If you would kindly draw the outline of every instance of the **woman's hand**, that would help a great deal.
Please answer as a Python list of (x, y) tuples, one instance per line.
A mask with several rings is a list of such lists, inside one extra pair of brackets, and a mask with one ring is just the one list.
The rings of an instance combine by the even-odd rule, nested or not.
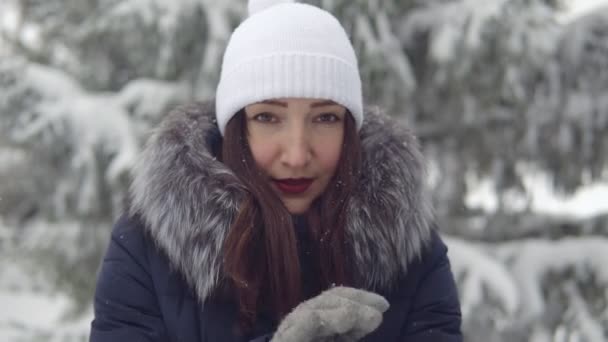
[(331, 341), (357, 341), (376, 329), (382, 322), (383, 313), (388, 309), (389, 303), (380, 295), (366, 291), (348, 287), (334, 287), (298, 305), (280, 324), (271, 342), (292, 342)]

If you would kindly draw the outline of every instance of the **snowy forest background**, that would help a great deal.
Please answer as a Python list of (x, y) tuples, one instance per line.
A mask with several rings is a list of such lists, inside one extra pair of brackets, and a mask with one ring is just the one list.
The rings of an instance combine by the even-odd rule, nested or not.
[[(608, 341), (608, 3), (599, 0), (322, 0), (310, 2), (328, 9), (342, 20), (358, 51), (368, 103), (376, 103), (418, 133), (429, 161), (429, 174), (440, 224), (447, 242), (462, 301), (466, 341), (559, 341)], [(0, 341), (86, 341), (88, 333), (96, 271), (107, 244), (112, 222), (120, 212), (129, 179), (128, 171), (149, 131), (176, 104), (213, 97), (223, 50), (230, 33), (246, 13), (246, 2), (237, 0), (0, 0)]]

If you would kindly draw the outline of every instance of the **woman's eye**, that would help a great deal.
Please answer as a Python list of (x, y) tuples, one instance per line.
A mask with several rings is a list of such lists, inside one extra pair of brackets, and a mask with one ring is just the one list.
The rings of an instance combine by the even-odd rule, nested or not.
[(330, 113), (325, 113), (323, 114), (322, 114), (317, 117), (317, 121), (320, 122), (327, 123), (331, 123), (340, 121), (340, 119), (336, 114)]
[(272, 123), (277, 121), (275, 117), (272, 115), (268, 113), (261, 113), (256, 115), (252, 118), (256, 121), (268, 123)]

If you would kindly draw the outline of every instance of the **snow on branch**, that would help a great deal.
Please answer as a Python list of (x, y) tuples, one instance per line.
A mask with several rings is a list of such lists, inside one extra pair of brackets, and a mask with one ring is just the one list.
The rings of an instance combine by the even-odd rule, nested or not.
[(520, 298), (516, 282), (512, 275), (502, 262), (484, 251), (483, 249), (470, 242), (453, 237), (443, 237), (448, 247), (448, 253), (456, 279), (460, 279), (460, 283), (461, 301), (463, 316), (469, 316), (474, 308), (485, 300), (484, 291), (489, 292), (489, 295), (498, 300), (505, 312), (509, 315), (515, 314), (520, 304)]
[(132, 133), (128, 114), (112, 94), (91, 94), (84, 91), (71, 79), (57, 70), (31, 63), (27, 68), (25, 75), (26, 81), (43, 95), (43, 99), (34, 109), (40, 115), (23, 129), (15, 132), (15, 139), (22, 140), (31, 139), (42, 130), (51, 126), (63, 123), (67, 129), (61, 133), (70, 135), (75, 139), (76, 151), (72, 160), (73, 165), (77, 168), (83, 168), (92, 167), (94, 150), (101, 150), (114, 156), (105, 176), (108, 182), (114, 182), (120, 173), (126, 171), (131, 164), (138, 150), (136, 140)]
[(605, 295), (608, 296), (608, 253), (608, 238), (600, 237), (586, 237), (582, 238), (565, 238), (557, 241), (543, 240), (529, 240), (507, 243), (500, 247), (498, 253), (505, 262), (511, 261), (511, 272), (518, 281), (518, 287), (526, 309), (522, 314), (528, 318), (533, 319), (540, 317), (545, 311), (545, 301), (543, 293), (544, 278), (551, 273), (564, 272), (569, 269), (586, 270), (595, 276), (598, 285), (605, 289)]
[[(478, 324), (473, 321), (480, 316), (480, 310), (493, 317), (497, 311), (493, 308), (498, 305), (503, 313), (494, 317), (501, 320), (496, 323), (506, 332), (526, 329), (549, 334), (553, 332), (579, 340), (590, 341), (604, 341), (604, 328), (608, 318), (608, 309), (602, 300), (598, 303), (595, 299), (598, 295), (602, 298), (608, 298), (608, 238), (602, 237), (566, 238), (558, 240), (523, 239), (518, 241), (497, 243), (475, 243), (448, 236), (443, 237), (449, 248), (448, 253), (459, 288), (464, 324)], [(567, 311), (562, 314), (556, 314), (555, 309)]]
[(473, 49), (479, 46), (485, 23), (490, 20), (500, 15), (507, 0), (492, 1), (476, 0), (467, 0), (463, 1), (456, 1), (428, 6), (413, 10), (402, 28), (402, 32), (415, 34), (420, 29), (431, 31), (432, 43), (430, 47), (430, 54), (436, 62), (442, 63), (452, 60), (460, 44), (465, 43), (468, 48)]
[(147, 26), (158, 26), (161, 31), (168, 32), (174, 32), (179, 25), (185, 14), (194, 12), (197, 7), (201, 6), (201, 0), (178, 0), (174, 1), (154, 0), (123, 0), (108, 8), (107, 12), (97, 23), (97, 30), (107, 29), (111, 25), (116, 25), (125, 20), (138, 20)]
[(590, 313), (586, 304), (574, 282), (570, 281), (564, 286), (569, 298), (571, 308), (575, 317), (576, 322), (580, 327), (579, 333), (581, 338), (586, 341), (595, 342), (600, 342), (605, 341), (601, 323)]
[(145, 120), (155, 120), (173, 106), (181, 102), (187, 101), (188, 90), (186, 85), (152, 79), (138, 79), (130, 82), (122, 88), (120, 92), (116, 95), (116, 99), (119, 105), (129, 110), (135, 118)]
[(390, 23), (387, 13), (380, 12), (374, 17), (375, 25), (369, 16), (363, 13), (358, 14), (355, 19), (356, 29), (356, 37), (364, 43), (364, 48), (366, 53), (372, 56), (379, 55), (384, 59), (398, 78), (404, 92), (413, 92), (417, 85), (413, 70), (408, 58), (402, 48), (400, 40)]
[[(138, 143), (132, 129), (129, 114), (112, 93), (93, 94), (82, 89), (76, 81), (60, 70), (33, 63), (29, 63), (16, 70), (0, 68), (0, 74), (17, 73), (20, 93), (12, 95), (27, 98), (26, 105), (21, 108), (2, 108), (13, 116), (15, 124), (10, 131), (10, 139), (14, 144), (31, 147), (41, 151), (52, 150), (61, 145), (68, 147), (65, 155), (58, 158), (67, 158), (67, 165), (58, 165), (68, 173), (59, 174), (60, 179), (56, 179), (56, 207), (63, 212), (66, 197), (76, 195), (75, 201), (79, 214), (87, 213), (99, 206), (100, 196), (100, 180), (110, 185), (117, 186), (120, 176), (126, 173), (133, 163), (138, 150)], [(100, 158), (109, 160), (107, 167), (101, 163)]]

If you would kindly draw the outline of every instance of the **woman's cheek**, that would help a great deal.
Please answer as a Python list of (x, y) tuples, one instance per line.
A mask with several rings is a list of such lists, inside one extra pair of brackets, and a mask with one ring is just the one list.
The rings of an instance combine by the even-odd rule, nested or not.
[(267, 142), (262, 142), (253, 140), (255, 141), (250, 141), (250, 146), (253, 158), (257, 166), (262, 169), (268, 173), (271, 166), (273, 162), (272, 161), (274, 153), (273, 150), (273, 145)]
[(317, 154), (322, 165), (324, 169), (332, 171), (336, 168), (340, 158), (343, 141), (343, 131), (337, 131), (332, 134), (329, 134), (319, 138), (317, 144)]

